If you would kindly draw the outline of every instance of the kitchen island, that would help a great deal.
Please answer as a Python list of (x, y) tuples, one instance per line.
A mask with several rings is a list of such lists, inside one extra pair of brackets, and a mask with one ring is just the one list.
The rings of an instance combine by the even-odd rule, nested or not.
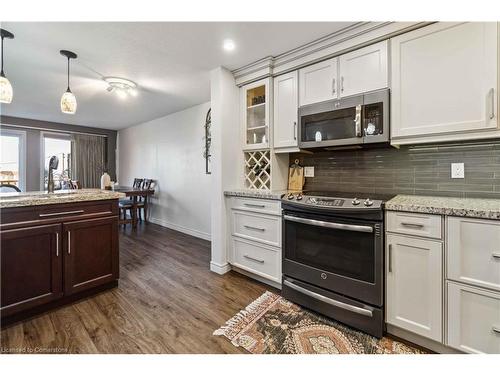
[(99, 292), (117, 285), (119, 276), (118, 209), (118, 199), (125, 196), (121, 193), (94, 189), (60, 191), (53, 193), (40, 192), (24, 193), (0, 193), (1, 279), (1, 301), (0, 310), (3, 325), (76, 300)]

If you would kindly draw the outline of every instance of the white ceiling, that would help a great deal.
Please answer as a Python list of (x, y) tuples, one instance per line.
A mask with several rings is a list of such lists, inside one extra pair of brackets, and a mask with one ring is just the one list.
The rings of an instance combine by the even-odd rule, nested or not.
[[(5, 73), (13, 85), (14, 98), (11, 104), (1, 106), (1, 115), (20, 117), (113, 129), (119, 129), (154, 119), (210, 100), (209, 71), (218, 66), (234, 69), (270, 55), (274, 56), (349, 26), (353, 22), (255, 22), (221, 23), (159, 22), (155, 23), (81, 22), (66, 23), (44, 22), (3, 22), (1, 27), (15, 34), (15, 40), (5, 40)], [(60, 97), (66, 89), (66, 60), (59, 53), (59, 49), (68, 49), (78, 54), (78, 60), (72, 60), (71, 88), (77, 99), (78, 107), (76, 115), (61, 114), (59, 107)], [(100, 79), (104, 76), (117, 76), (133, 80), (139, 85), (139, 96), (123, 100), (106, 91), (106, 84)], [(221, 49), (225, 38), (234, 39), (237, 49), (230, 53)]]

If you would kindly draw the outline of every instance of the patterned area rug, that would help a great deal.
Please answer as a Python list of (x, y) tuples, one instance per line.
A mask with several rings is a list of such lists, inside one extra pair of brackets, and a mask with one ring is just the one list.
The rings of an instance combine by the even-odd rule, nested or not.
[(224, 336), (230, 340), (233, 345), (242, 347), (254, 354), (422, 354), (423, 352), (400, 342), (387, 338), (378, 339), (369, 335), (355, 330), (327, 318), (314, 313), (290, 302), (278, 295), (270, 292), (266, 292), (228, 321), (222, 327), (215, 331), (214, 335)]

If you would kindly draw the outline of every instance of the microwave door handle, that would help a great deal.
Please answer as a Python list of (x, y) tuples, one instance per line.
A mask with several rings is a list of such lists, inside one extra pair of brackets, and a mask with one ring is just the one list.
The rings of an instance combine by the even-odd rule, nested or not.
[(361, 121), (362, 115), (362, 107), (361, 105), (357, 105), (356, 107), (355, 118), (355, 131), (356, 137), (362, 137)]
[(284, 215), (285, 220), (304, 224), (322, 227), (334, 229), (352, 231), (358, 232), (373, 233), (373, 227), (369, 226), (348, 224), (323, 221), (292, 216), (288, 215)]

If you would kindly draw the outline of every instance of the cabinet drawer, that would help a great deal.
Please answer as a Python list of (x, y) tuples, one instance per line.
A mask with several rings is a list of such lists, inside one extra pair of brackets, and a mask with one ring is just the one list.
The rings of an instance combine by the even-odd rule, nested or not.
[(281, 257), (279, 249), (274, 249), (262, 244), (233, 237), (232, 240), (234, 256), (233, 257), (233, 264), (242, 269), (253, 273), (260, 276), (277, 282), (281, 282)]
[(440, 239), (442, 238), (442, 217), (438, 215), (418, 214), (405, 212), (387, 211), (387, 231), (397, 233)]
[(234, 209), (244, 210), (256, 212), (266, 213), (270, 214), (281, 215), (281, 206), (280, 201), (276, 200), (261, 199), (249, 198), (233, 198), (232, 207)]
[(281, 246), (281, 218), (277, 216), (265, 215), (235, 210), (233, 213), (233, 235), (234, 235), (261, 242), (274, 246)]
[(450, 282), (448, 282), (448, 345), (460, 350), (471, 353), (500, 353), (500, 293), (495, 293), (476, 288)]
[(447, 241), (448, 247), (447, 254), (448, 278), (454, 280), (476, 285), (500, 291), (500, 221), (473, 219), (458, 217), (449, 217), (447, 220)]

